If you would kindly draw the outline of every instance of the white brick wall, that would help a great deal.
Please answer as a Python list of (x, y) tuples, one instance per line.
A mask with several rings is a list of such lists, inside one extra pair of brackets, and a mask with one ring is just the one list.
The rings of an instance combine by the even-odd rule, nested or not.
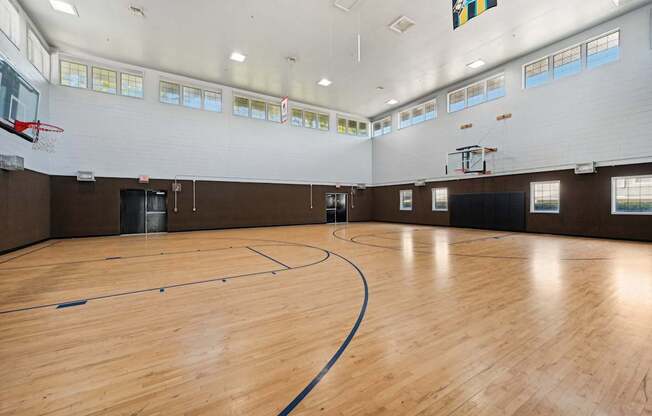
[[(446, 111), (446, 93), (469, 82), (460, 83), (437, 93), (439, 119), (392, 133), (373, 140), (374, 183), (410, 182), (419, 178), (444, 179), (446, 153), (464, 145), (480, 144), (497, 146), (499, 150), (493, 170), (498, 174), (526, 170), (548, 169), (588, 161), (611, 161), (642, 156), (652, 160), (652, 53), (649, 44), (650, 6), (633, 12), (478, 76), (482, 78), (494, 73), (505, 72), (507, 97), (451, 114)], [(522, 90), (521, 65), (615, 28), (621, 28), (621, 57), (619, 61), (535, 88)], [(495, 116), (512, 112), (513, 119), (497, 122)], [(459, 126), (473, 122), (473, 128), (462, 131)], [(394, 113), (394, 125), (398, 117)]]

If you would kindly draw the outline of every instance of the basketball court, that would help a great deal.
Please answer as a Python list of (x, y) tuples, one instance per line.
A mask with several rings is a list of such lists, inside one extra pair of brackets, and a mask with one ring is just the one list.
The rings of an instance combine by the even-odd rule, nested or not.
[(197, 1), (192, 10), (177, 2), (114, 3), (47, 0), (0, 0), (0, 416), (19, 415), (279, 415), (533, 415), (652, 416), (652, 151), (651, 132), (652, 2), (646, 1), (545, 2), (478, 0), (385, 2), (345, 0), (220, 3)]

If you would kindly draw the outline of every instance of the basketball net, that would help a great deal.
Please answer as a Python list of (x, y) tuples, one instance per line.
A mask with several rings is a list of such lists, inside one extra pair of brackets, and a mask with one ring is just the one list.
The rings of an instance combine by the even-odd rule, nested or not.
[(14, 124), (16, 131), (23, 132), (30, 130), (33, 141), (33, 149), (50, 153), (54, 153), (56, 150), (56, 143), (59, 136), (64, 130), (59, 127), (37, 121), (35, 122), (24, 122), (16, 120)]

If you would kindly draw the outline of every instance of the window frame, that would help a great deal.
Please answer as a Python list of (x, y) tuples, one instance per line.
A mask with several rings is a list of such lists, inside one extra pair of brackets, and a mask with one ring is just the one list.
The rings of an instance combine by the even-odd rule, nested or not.
[[(120, 71), (119, 83), (119, 95), (125, 97), (139, 99), (144, 99), (145, 93), (145, 84), (144, 75), (132, 72)], [(123, 84), (123, 79), (124, 75), (132, 77), (140, 78), (141, 82), (141, 95), (132, 95), (124, 93)]]
[[(251, 98), (248, 97), (243, 95), (238, 95), (234, 94), (232, 100), (232, 114), (237, 117), (246, 118), (250, 118), (251, 116)], [(242, 99), (247, 100), (247, 113), (246, 115), (240, 114), (236, 112), (236, 103), (238, 98)]]
[[(447, 111), (450, 114), (456, 113), (488, 102), (497, 100), (505, 97), (507, 93), (506, 88), (506, 84), (505, 71), (500, 71), (484, 78), (469, 82), (462, 86), (447, 93), (446, 97)], [(502, 86), (503, 94), (494, 98), (488, 99), (487, 86), (488, 81), (495, 79), (503, 76), (503, 82)], [(482, 84), (483, 88), (483, 100), (479, 102), (469, 105), (469, 100), (468, 89), (478, 84)], [(451, 111), (451, 96), (460, 92), (464, 92), (464, 107)], [(435, 118), (437, 118), (436, 105), (435, 107)]]
[[(447, 212), (449, 203), (448, 196), (448, 188), (446, 187), (433, 187), (431, 191), (432, 199), (432, 211), (435, 212)], [(445, 208), (437, 208), (436, 204), (437, 200), (437, 193), (443, 191), (446, 193), (446, 204)]]
[(630, 179), (637, 178), (648, 179), (652, 179), (652, 174), (645, 175), (634, 175), (614, 177), (611, 178), (611, 215), (622, 215), (647, 216), (652, 215), (652, 211), (618, 211), (616, 207), (616, 186), (617, 180), (622, 179)]
[[(19, 50), (21, 50), (19, 46), (20, 40), (20, 22), (21, 14), (20, 9), (14, 1), (10, 0), (5, 0), (9, 7), (13, 8), (15, 14), (16, 20), (15, 23), (17, 27), (11, 26), (7, 29), (12, 33), (7, 33), (0, 27), (0, 33), (4, 34), (9, 41)], [(14, 17), (14, 14), (10, 18)]]
[[(585, 43), (579, 43), (570, 46), (554, 53), (549, 56), (550, 60), (549, 65), (552, 71), (550, 81), (555, 81), (580, 74), (584, 68), (586, 64), (587, 59)], [(580, 69), (578, 72), (559, 76), (555, 73), (556, 68), (555, 63), (555, 58), (559, 55), (577, 48), (579, 48), (579, 57)], [(563, 64), (559, 66), (562, 67), (569, 64)]]
[[(202, 109), (209, 112), (216, 113), (222, 113), (223, 111), (223, 95), (221, 90), (202, 90)], [(219, 97), (219, 110), (215, 110), (207, 108), (206, 104), (206, 100), (207, 94), (212, 94)]]
[[(89, 65), (76, 62), (71, 60), (59, 59), (59, 85), (66, 87), (78, 89), (89, 89), (89, 73), (88, 69)], [(63, 75), (62, 66), (64, 62), (70, 64), (78, 65), (84, 67), (86, 75), (85, 78), (85, 86), (80, 86), (72, 85), (63, 83)]]
[[(413, 190), (411, 189), (403, 189), (399, 191), (399, 207), (400, 211), (413, 211), (414, 204), (413, 195)], [(410, 206), (408, 207), (404, 207), (404, 195), (407, 195), (409, 192), (410, 200)]]
[[(26, 38), (27, 42), (26, 55), (28, 60), (47, 81), (50, 81), (51, 75), (51, 56), (48, 49), (41, 40), (36, 31), (28, 23), (27, 28), (27, 36)], [(33, 40), (37, 41), (38, 50), (41, 54), (41, 58), (43, 67), (39, 68), (34, 62), (32, 56), (35, 52), (34, 49)], [(33, 43), (30, 49), (30, 41)]]
[[(612, 64), (621, 60), (622, 46), (622, 31), (620, 27), (611, 30), (590, 38), (583, 42), (583, 54), (585, 62), (584, 63), (583, 69), (589, 70), (593, 70), (608, 64)], [(618, 59), (613, 60), (593, 67), (589, 67), (589, 54), (588, 47), (589, 43), (614, 34), (614, 33), (618, 33), (618, 44), (619, 54)], [(607, 50), (612, 48), (608, 48)]]
[[(163, 104), (179, 106), (182, 106), (183, 100), (183, 86), (182, 84), (170, 81), (163, 80), (159, 80), (159, 102)], [(165, 84), (174, 85), (178, 87), (178, 98), (177, 102), (171, 102), (163, 101), (163, 98), (161, 94), (162, 92), (162, 85)]]
[[(552, 214), (556, 215), (560, 214), (561, 210), (561, 180), (548, 180), (546, 181), (536, 181), (530, 182), (530, 214)], [(543, 185), (545, 184), (556, 184), (559, 189), (559, 195), (557, 209), (553, 211), (554, 210), (537, 210), (535, 207), (535, 191), (536, 185)]]
[[(121, 84), (118, 84), (119, 80), (121, 81), (121, 76), (119, 76), (119, 72), (108, 68), (93, 65), (91, 68), (91, 84), (90, 88), (93, 92), (97, 92), (106, 94), (111, 95), (118, 95), (121, 88)], [(102, 71), (106, 71), (115, 74), (115, 91), (113, 92), (109, 91), (105, 91), (101, 89), (96, 89), (95, 80), (95, 70)]]

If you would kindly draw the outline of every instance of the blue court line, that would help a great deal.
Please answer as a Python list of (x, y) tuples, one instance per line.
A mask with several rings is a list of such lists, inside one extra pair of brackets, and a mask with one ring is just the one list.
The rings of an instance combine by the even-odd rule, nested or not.
[(83, 305), (87, 303), (87, 300), (76, 300), (78, 301), (73, 301), (65, 303), (59, 304), (56, 309), (60, 309), (70, 307), (79, 306)]
[(251, 251), (268, 259), (288, 269), (291, 269), (291, 267), (286, 265), (283, 263), (263, 253), (248, 246), (246, 247)]
[(346, 338), (335, 353), (322, 369), (298, 395), (277, 415), (279, 416), (286, 416), (290, 414), (323, 378), (329, 371), (341, 356), (344, 352), (357, 332), (364, 318), (368, 302), (368, 285), (365, 277), (362, 271), (352, 262), (346, 258), (334, 252), (329, 252), (333, 255), (345, 261), (355, 268), (359, 275), (364, 287), (364, 299), (358, 316), (354, 325)]

